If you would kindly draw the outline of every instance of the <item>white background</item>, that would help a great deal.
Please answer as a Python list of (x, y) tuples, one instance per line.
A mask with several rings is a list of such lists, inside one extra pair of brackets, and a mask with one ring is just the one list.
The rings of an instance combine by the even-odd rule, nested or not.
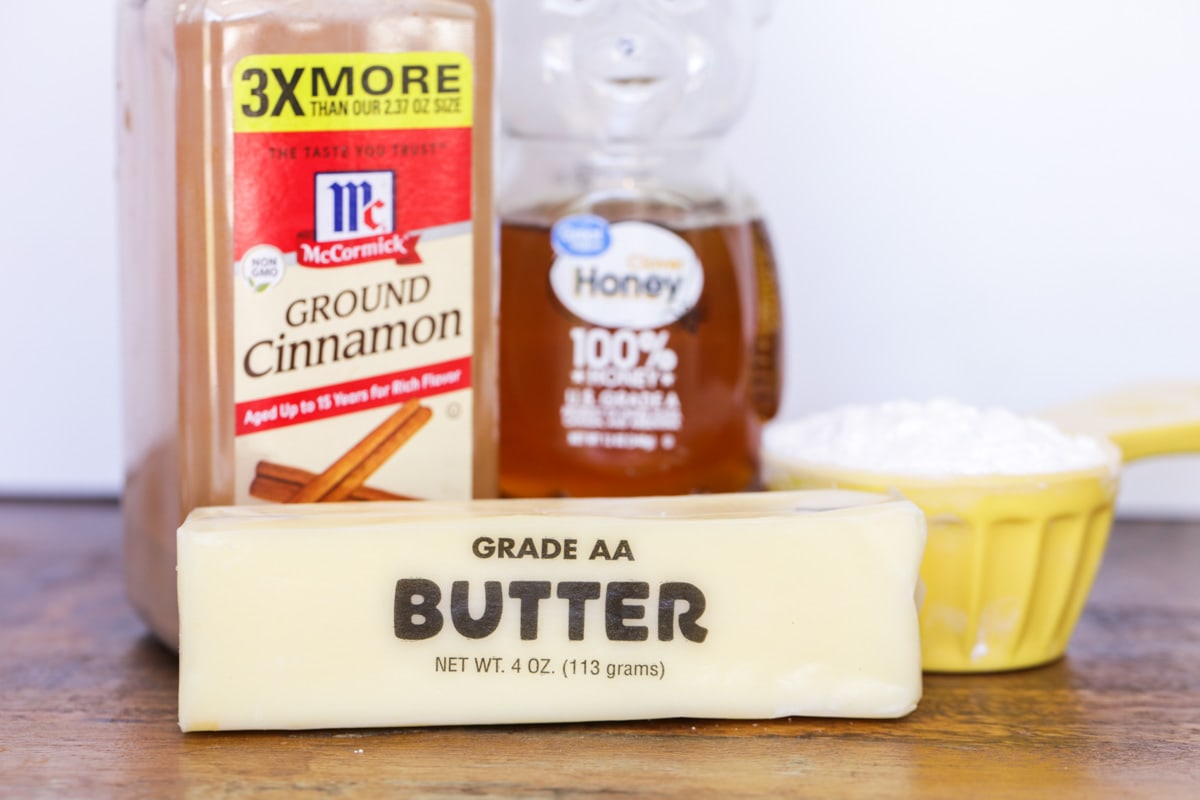
[[(1160, 378), (1200, 379), (1200, 1), (1194, 0), (875, 0), (778, 0), (774, 20), (763, 34), (760, 79), (746, 119), (730, 140), (730, 154), (761, 201), (772, 227), (785, 282), (788, 323), (788, 414), (799, 414), (843, 403), (944, 396), (1027, 411), (1074, 400), (1113, 386)], [(120, 483), (117, 278), (113, 204), (113, 5), (97, 0), (6, 4), (0, 40), (0, 291), (0, 495), (115, 495)], [(1121, 506), (1127, 514), (1200, 515), (1200, 456), (1138, 464), (1127, 471)]]

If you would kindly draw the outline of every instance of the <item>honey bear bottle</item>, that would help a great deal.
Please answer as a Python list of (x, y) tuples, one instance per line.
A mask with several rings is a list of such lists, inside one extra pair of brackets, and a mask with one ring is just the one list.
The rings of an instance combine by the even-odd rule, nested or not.
[(760, 427), (775, 414), (780, 399), (781, 313), (774, 260), (767, 232), (755, 204), (734, 180), (721, 149), (721, 139), (738, 118), (749, 94), (755, 33), (770, 8), (760, 0), (543, 0), (501, 0), (499, 7), (504, 167), (497, 201), (501, 222), (500, 333), (500, 491), (507, 496), (615, 496), (737, 491), (757, 488)]

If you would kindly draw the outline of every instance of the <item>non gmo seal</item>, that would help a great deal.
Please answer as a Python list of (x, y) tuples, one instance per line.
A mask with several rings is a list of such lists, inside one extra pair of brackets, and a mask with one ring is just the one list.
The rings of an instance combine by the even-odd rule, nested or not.
[(286, 267), (285, 255), (277, 248), (270, 245), (261, 244), (250, 248), (243, 257), (240, 268), (242, 276), (255, 292), (264, 292), (277, 285), (283, 278)]

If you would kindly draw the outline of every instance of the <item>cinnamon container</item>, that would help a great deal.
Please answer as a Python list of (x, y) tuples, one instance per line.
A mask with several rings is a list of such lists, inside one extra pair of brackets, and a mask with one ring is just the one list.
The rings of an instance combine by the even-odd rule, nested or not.
[(497, 492), (495, 309), (491, 184), (492, 24), (489, 0), (183, 0), (122, 3), (119, 34), (119, 163), (125, 391), (125, 559), (128, 596), (159, 637), (176, 646), (175, 531), (189, 510), (204, 505), (488, 497)]

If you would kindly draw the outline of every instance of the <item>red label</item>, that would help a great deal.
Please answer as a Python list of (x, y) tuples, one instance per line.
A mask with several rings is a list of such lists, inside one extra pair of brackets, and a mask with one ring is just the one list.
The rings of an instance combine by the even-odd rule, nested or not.
[(409, 400), (429, 397), (469, 388), (471, 384), (471, 358), (457, 360), (304, 391), (237, 404), (237, 436), (272, 430), (384, 406), (400, 404)]
[[(251, 247), (265, 244), (300, 254), (302, 242), (320, 243), (324, 249), (340, 243), (345, 248), (353, 239), (371, 239), (469, 221), (471, 217), (471, 129), (392, 130), (315, 133), (234, 134), (235, 165), (239, 175), (255, 175), (255, 179), (235, 182), (235, 258), (239, 259)], [(374, 175), (392, 173), (391, 207), (382, 219), (386, 233), (367, 226), (370, 208), (380, 192), (373, 192), (370, 200), (353, 207), (347, 186), (340, 198), (320, 183), (324, 179), (336, 186), (336, 176)], [(343, 207), (340, 219), (321, 220), (321, 209), (339, 198)], [(331, 240), (320, 235), (323, 227), (330, 228), (340, 221), (343, 238)], [(367, 182), (361, 179), (349, 181), (360, 194)], [(360, 235), (351, 230), (357, 223)]]
[(297, 261), (302, 266), (320, 268), (348, 266), (383, 259), (393, 260), (397, 264), (418, 264), (422, 262), (416, 251), (420, 236), (412, 232), (404, 235), (393, 233), (384, 235), (327, 244), (316, 241), (310, 237), (300, 237)]

